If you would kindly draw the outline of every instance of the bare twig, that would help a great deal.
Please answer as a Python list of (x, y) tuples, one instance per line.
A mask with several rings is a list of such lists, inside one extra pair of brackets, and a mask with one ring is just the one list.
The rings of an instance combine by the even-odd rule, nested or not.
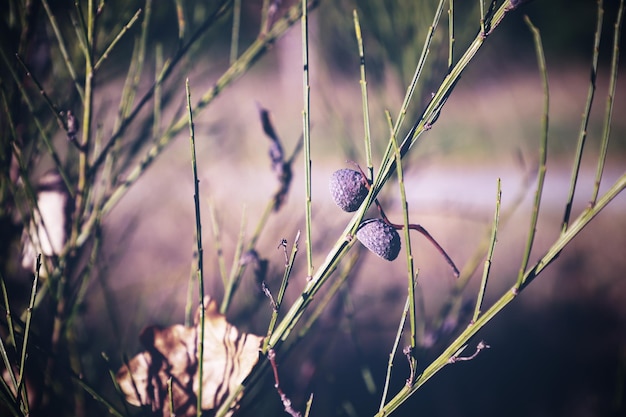
[(477, 357), (480, 352), (485, 349), (489, 349), (491, 346), (486, 344), (485, 342), (481, 340), (477, 345), (476, 350), (473, 354), (469, 356), (463, 357), (456, 355), (451, 356), (449, 360), (449, 363), (454, 363), (462, 361), (468, 361), (472, 360)]
[(267, 355), (273, 370), (275, 382), (275, 387), (279, 395), (284, 407), (284, 411), (289, 414), (293, 417), (301, 417), (301, 413), (295, 410), (292, 405), (291, 400), (287, 396), (282, 390), (280, 386), (279, 376), (276, 361), (275, 359), (276, 355), (274, 349), (269, 349)]

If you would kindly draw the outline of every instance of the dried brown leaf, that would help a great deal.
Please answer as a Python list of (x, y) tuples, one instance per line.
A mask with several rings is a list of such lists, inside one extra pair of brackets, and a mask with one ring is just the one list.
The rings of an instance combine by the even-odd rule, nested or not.
[[(263, 337), (238, 331), (236, 327), (228, 323), (223, 315), (219, 313), (216, 301), (205, 304), (205, 341), (204, 346), (203, 396), (202, 409), (211, 409), (219, 407), (228, 396), (231, 390), (239, 386), (251, 370), (258, 360), (260, 347), (263, 341)], [(199, 333), (199, 313), (196, 317), (196, 323)], [(197, 378), (194, 378), (194, 391), (197, 391)]]
[[(194, 327), (179, 325), (162, 328), (155, 326), (148, 327), (141, 332), (140, 339), (146, 350), (138, 354), (117, 372), (116, 378), (129, 403), (136, 406), (149, 406), (155, 416), (171, 416), (167, 386), (168, 380), (172, 378), (172, 393), (175, 416), (192, 416), (196, 414), (198, 386), (198, 340), (201, 333), (198, 310)], [(242, 332), (227, 322), (225, 317), (219, 313), (217, 303), (207, 297), (205, 301), (205, 316), (202, 391), (202, 410), (218, 409), (232, 391), (244, 380), (258, 360), (259, 352), (263, 337)]]

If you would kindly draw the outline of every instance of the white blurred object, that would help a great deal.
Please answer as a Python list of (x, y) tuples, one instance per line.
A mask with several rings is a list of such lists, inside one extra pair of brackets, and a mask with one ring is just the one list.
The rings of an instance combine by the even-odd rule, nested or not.
[(34, 271), (37, 254), (41, 252), (44, 257), (51, 257), (59, 254), (67, 241), (68, 209), (69, 196), (61, 177), (56, 171), (48, 171), (39, 181), (37, 188), (37, 202), (38, 210), (34, 210), (34, 216), (24, 230), (22, 238), (23, 245), (22, 254), (22, 267)]

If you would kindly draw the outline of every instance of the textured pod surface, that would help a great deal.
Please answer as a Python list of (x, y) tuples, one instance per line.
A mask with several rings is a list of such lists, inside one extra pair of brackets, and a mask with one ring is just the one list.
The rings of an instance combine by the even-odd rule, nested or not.
[(389, 261), (393, 261), (398, 256), (401, 246), (401, 241), (399, 235), (395, 229), (380, 219), (370, 219), (363, 222), (359, 227), (356, 234), (359, 241), (366, 247), (377, 255)]
[(329, 187), (332, 196), (336, 204), (343, 210), (349, 212), (353, 212), (357, 210), (367, 195), (368, 191), (365, 180), (360, 172), (352, 169), (341, 169), (333, 173), (330, 180)]

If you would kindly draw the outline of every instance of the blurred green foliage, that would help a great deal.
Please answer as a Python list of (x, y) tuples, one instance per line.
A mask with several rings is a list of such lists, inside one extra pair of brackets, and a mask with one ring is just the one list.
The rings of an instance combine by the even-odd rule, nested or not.
[[(351, 14), (352, 10), (358, 10), (365, 41), (368, 71), (371, 76), (380, 79), (386, 71), (393, 71), (403, 85), (408, 84), (421, 51), (425, 36), (432, 22), (432, 17), (438, 4), (437, 0), (399, 0), (387, 1), (365, 0), (340, 0), (324, 3), (319, 11), (318, 21), (321, 44), (320, 48), (328, 66), (337, 71), (351, 74), (358, 65)], [(592, 0), (535, 0), (522, 5), (519, 12), (507, 16), (507, 24), (501, 28), (491, 41), (499, 46), (487, 48), (484, 54), (496, 53), (501, 56), (502, 51), (509, 51), (510, 56), (526, 57), (530, 67), (535, 67), (534, 50), (531, 42), (520, 42), (521, 38), (528, 40), (528, 29), (522, 18), (526, 13), (541, 31), (546, 54), (553, 60), (576, 62), (589, 59), (589, 49), (592, 45), (597, 2)], [(475, 34), (480, 17), (478, 1), (454, 1), (455, 36), (456, 50), (460, 51)], [(435, 35), (431, 49), (431, 70), (445, 70), (446, 48), (439, 47), (447, 44), (447, 31), (440, 30)], [(617, 12), (618, 0), (606, 0), (604, 4), (604, 26), (607, 34), (612, 33), (612, 26)], [(611, 38), (606, 35), (601, 45), (601, 60), (606, 61), (610, 60)], [(447, 28), (448, 20), (447, 14), (450, 2), (445, 1), (441, 24)], [(484, 1), (486, 10), (490, 2)]]

